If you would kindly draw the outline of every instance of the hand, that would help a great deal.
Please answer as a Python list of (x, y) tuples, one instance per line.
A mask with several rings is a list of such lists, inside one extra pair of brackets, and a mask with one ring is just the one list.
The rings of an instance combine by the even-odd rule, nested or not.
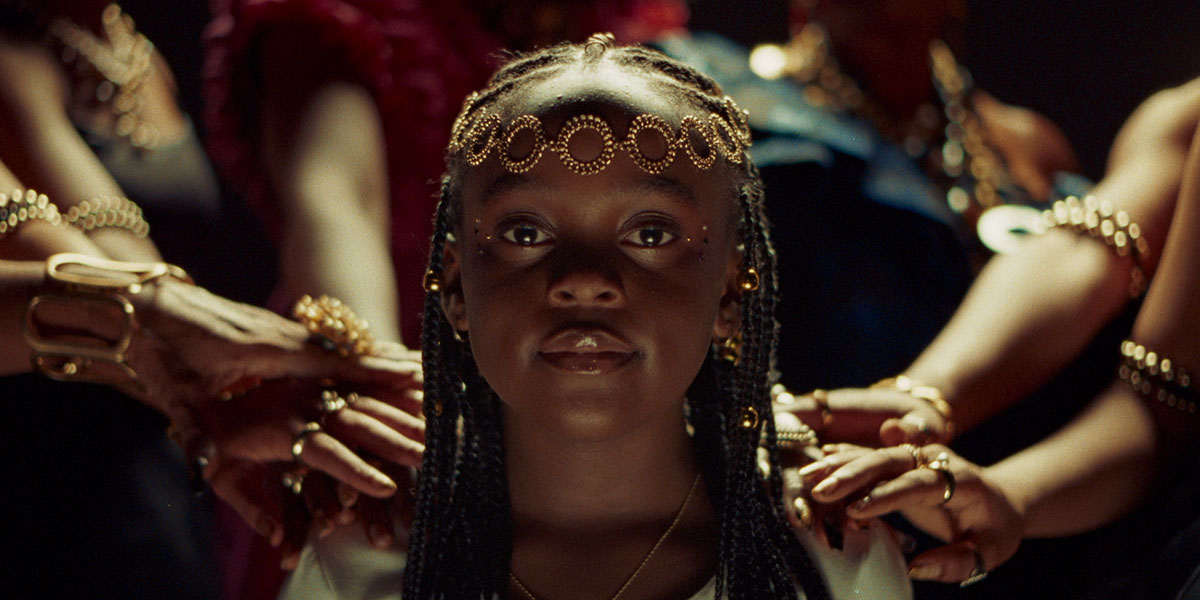
[(950, 439), (950, 425), (942, 415), (925, 401), (891, 388), (848, 388), (824, 392), (825, 406), (818, 402), (813, 393), (803, 395), (777, 394), (774, 408), (776, 415), (788, 413), (794, 415), (816, 431), (822, 440), (828, 442), (846, 442), (875, 447), (907, 443), (924, 444), (934, 442), (947, 443)]
[(247, 378), (270, 379), (287, 377), (330, 378), (345, 382), (406, 386), (419, 378), (419, 356), (396, 344), (378, 344), (381, 356), (341, 357), (308, 343), (309, 333), (304, 326), (263, 309), (231, 301), (210, 293), (202, 288), (172, 279), (161, 279), (131, 298), (141, 327), (136, 331), (127, 354), (130, 365), (139, 375), (139, 385), (126, 387), (129, 393), (174, 418), (187, 409), (204, 405), (227, 387)]
[[(831, 455), (801, 470), (803, 477), (813, 485), (812, 496), (818, 502), (851, 501), (846, 513), (852, 518), (865, 519), (899, 511), (916, 526), (949, 543), (914, 557), (910, 562), (910, 575), (914, 578), (956, 583), (995, 568), (1010, 558), (1017, 551), (1023, 531), (1023, 520), (1014, 502), (997, 486), (987, 478), (985, 470), (958, 456), (944, 446), (934, 444), (918, 448), (910, 445), (875, 450), (846, 444), (836, 444), (825, 448)], [(934, 467), (948, 470), (948, 476)]]

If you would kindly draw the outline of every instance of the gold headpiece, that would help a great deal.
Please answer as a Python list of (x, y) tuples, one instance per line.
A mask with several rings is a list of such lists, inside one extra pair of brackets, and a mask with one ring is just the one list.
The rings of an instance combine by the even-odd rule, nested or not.
[[(582, 175), (597, 174), (609, 165), (617, 150), (623, 150), (644, 171), (653, 174), (660, 173), (670, 166), (679, 152), (686, 154), (698, 169), (709, 170), (721, 154), (733, 164), (741, 164), (751, 140), (746, 114), (727, 96), (724, 101), (724, 114), (711, 113), (705, 118), (688, 115), (682, 118), (677, 132), (662, 116), (642, 113), (633, 119), (624, 138), (617, 141), (612, 128), (603, 118), (593, 114), (576, 115), (566, 121), (556, 137), (550, 139), (540, 118), (529, 114), (518, 116), (505, 127), (500, 116), (483, 108), (471, 113), (471, 108), (478, 96), (473, 94), (467, 98), (462, 111), (453, 126), (449, 148), (451, 153), (464, 152), (467, 162), (473, 166), (481, 165), (495, 149), (502, 164), (511, 173), (524, 173), (533, 168), (547, 150), (557, 154), (561, 162), (572, 172)], [(575, 158), (570, 151), (570, 142), (577, 132), (589, 129), (597, 132), (602, 138), (602, 149), (594, 159), (584, 161)], [(666, 151), (657, 158), (648, 156), (641, 150), (638, 135), (645, 130), (657, 131), (666, 141)], [(510, 152), (515, 135), (528, 129), (533, 137), (532, 148), (524, 156), (516, 157)], [(705, 142), (698, 145), (691, 135), (693, 131)]]

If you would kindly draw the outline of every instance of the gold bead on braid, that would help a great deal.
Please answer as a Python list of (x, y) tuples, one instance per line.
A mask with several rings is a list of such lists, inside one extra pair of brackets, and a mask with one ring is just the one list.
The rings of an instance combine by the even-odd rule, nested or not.
[(1101, 240), (1116, 251), (1119, 256), (1130, 257), (1132, 264), (1130, 295), (1137, 298), (1146, 290), (1147, 282), (1142, 260), (1149, 250), (1139, 225), (1131, 220), (1126, 211), (1115, 211), (1112, 203), (1106, 200), (1102, 201), (1093, 196), (1087, 196), (1082, 201), (1073, 196), (1054, 203), (1051, 209), (1044, 211), (1043, 216), (1048, 226), (1063, 228)]
[(61, 223), (61, 216), (56, 205), (49, 201), (46, 195), (37, 193), (32, 189), (23, 191), (15, 188), (9, 195), (0, 192), (0, 239), (13, 232), (24, 222), (35, 220), (43, 220), (56, 226)]
[[(723, 114), (711, 113), (705, 117), (683, 116), (677, 130), (661, 116), (641, 113), (632, 120), (624, 137), (619, 138), (605, 119), (593, 114), (576, 115), (566, 121), (556, 137), (549, 137), (541, 120), (532, 114), (519, 115), (505, 127), (501, 117), (482, 108), (471, 114), (470, 109), (477, 98), (473, 93), (467, 100), (452, 129), (449, 151), (453, 153), (461, 152), (470, 166), (480, 166), (495, 151), (502, 166), (511, 173), (524, 173), (532, 169), (547, 152), (555, 155), (573, 174), (588, 175), (598, 173), (608, 166), (618, 151), (625, 152), (641, 170), (653, 174), (661, 173), (672, 164), (678, 155), (683, 154), (700, 170), (709, 170), (722, 155), (732, 164), (741, 164), (751, 140), (745, 115), (731, 99), (726, 98)], [(579, 160), (570, 150), (571, 139), (584, 129), (593, 131), (600, 137), (602, 146), (599, 154), (588, 160)], [(643, 152), (640, 135), (645, 132), (655, 132), (664, 139), (666, 150), (661, 156), (653, 157)], [(520, 157), (512, 154), (513, 143), (518, 134), (527, 130), (532, 137), (531, 149)]]
[(141, 208), (135, 203), (127, 198), (113, 197), (98, 197), (83, 202), (70, 208), (66, 215), (67, 223), (86, 231), (104, 228), (115, 228), (126, 229), (139, 238), (148, 237), (149, 227), (143, 216)]
[(1122, 364), (1119, 366), (1118, 373), (1121, 379), (1129, 383), (1136, 392), (1147, 398), (1153, 398), (1170, 407), (1192, 415), (1197, 413), (1200, 400), (1191, 388), (1191, 375), (1184, 369), (1176, 365), (1168, 358), (1130, 340), (1121, 343)]

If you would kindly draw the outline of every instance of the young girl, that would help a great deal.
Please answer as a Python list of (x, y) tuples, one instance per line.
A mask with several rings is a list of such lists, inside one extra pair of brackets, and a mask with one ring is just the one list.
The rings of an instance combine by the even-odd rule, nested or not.
[[(807, 530), (793, 531), (784, 514), (769, 391), (776, 334), (774, 260), (763, 211), (760, 180), (745, 151), (750, 137), (741, 112), (712, 81), (680, 63), (638, 47), (613, 47), (610, 36), (594, 36), (584, 45), (560, 45), (517, 60), (496, 74), (488, 88), (468, 98), (453, 131), (429, 269), (424, 333), (426, 444), (413, 521), (392, 551), (371, 549), (360, 529), (347, 528), (310, 543), (283, 595), (292, 597), (517, 598), (740, 598), (909, 597), (903, 562), (883, 525), (847, 533), (843, 551), (826, 550)], [(765, 482), (755, 460), (761, 443), (773, 459)]]

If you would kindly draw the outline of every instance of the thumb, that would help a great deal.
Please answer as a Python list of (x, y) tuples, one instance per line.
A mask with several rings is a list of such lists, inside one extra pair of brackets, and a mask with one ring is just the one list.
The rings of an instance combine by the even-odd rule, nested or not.
[(935, 441), (936, 436), (932, 434), (932, 430), (924, 418), (909, 414), (899, 418), (886, 419), (880, 427), (879, 434), (880, 440), (884, 446), (894, 446), (906, 443), (911, 443), (919, 446)]
[(964, 586), (977, 582), (986, 576), (988, 563), (985, 557), (985, 548), (968, 541), (961, 541), (930, 550), (915, 557), (910, 563), (909, 573), (911, 578), (918, 580), (929, 580), (947, 583), (959, 583)]

